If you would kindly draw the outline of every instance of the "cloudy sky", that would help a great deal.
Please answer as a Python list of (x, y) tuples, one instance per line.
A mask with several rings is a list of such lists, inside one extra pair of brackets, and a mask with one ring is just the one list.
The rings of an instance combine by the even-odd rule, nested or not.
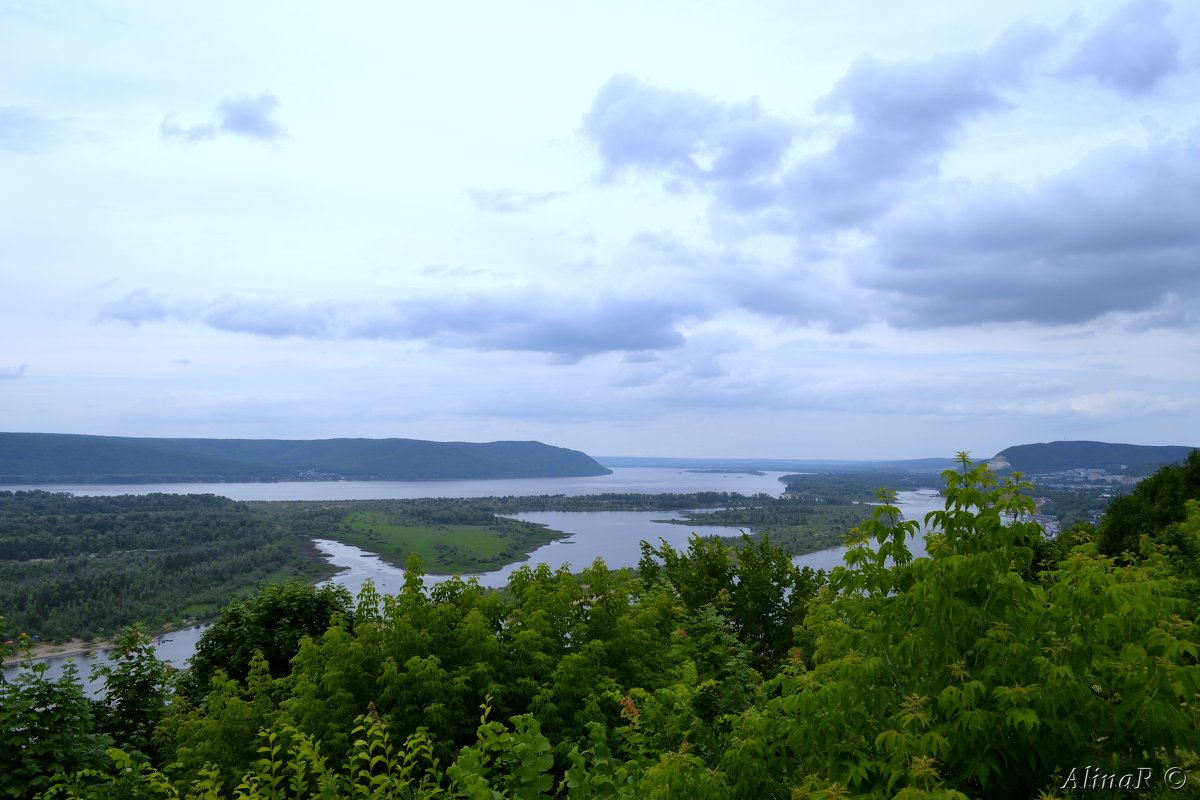
[(280, 3), (0, 2), (0, 430), (229, 438), (405, 437), (444, 440), (536, 439), (601, 455), (845, 458), (989, 455), (1012, 444), (1061, 439), (1200, 445), (1200, 5), (1189, 0), (921, 2)]

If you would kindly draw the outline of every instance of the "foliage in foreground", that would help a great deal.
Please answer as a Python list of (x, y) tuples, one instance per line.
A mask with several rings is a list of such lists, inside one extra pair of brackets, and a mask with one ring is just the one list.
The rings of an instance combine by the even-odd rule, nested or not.
[[(424, 592), (416, 569), (400, 595), (378, 598), (369, 589), (319, 637), (303, 639), (286, 669), (255, 656), (243, 681), (216, 673), (202, 698), (174, 697), (148, 748), (132, 741), (107, 750), (104, 734), (73, 726), (60, 745), (70, 766), (32, 786), (0, 782), (0, 796), (91, 797), (154, 798), (552, 798), (1022, 797), (1088, 794), (1070, 770), (1089, 768), (1116, 777), (1149, 769), (1150, 795), (1170, 796), (1162, 776), (1179, 766), (1198, 782), (1200, 671), (1194, 597), (1172, 554), (1180, 541), (1200, 544), (1200, 506), (1189, 502), (1163, 542), (1147, 534), (1134, 561), (1103, 557), (1084, 532), (1051, 548), (1029, 516), (1033, 508), (1018, 477), (1004, 484), (963, 457), (962, 470), (947, 472), (946, 509), (930, 515), (929, 558), (912, 559), (907, 541), (919, 531), (887, 502), (853, 533), (845, 564), (827, 579), (800, 580), (766, 545), (734, 552), (699, 540), (685, 553), (647, 547), (643, 579), (595, 565), (579, 578), (542, 567), (517, 572), (507, 601), (470, 583), (451, 581)], [(51, 729), (33, 702), (18, 702), (12, 719), (29, 744), (6, 740), (19, 756), (46, 753)], [(751, 599), (774, 626), (765, 631), (747, 624)], [(28, 693), (27, 687), (3, 687), (5, 704)]]

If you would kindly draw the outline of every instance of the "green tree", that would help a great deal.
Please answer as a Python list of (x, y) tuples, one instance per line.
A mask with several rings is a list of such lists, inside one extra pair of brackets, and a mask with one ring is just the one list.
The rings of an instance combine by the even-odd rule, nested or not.
[(112, 740), (96, 731), (90, 705), (77, 678), (77, 669), (69, 660), (60, 677), (51, 681), (46, 675), (47, 664), (33, 662), (29, 637), (21, 635), (18, 646), (23, 668), (11, 682), (0, 681), (0, 798), (32, 798), (49, 786), (55, 776), (78, 770), (99, 768), (107, 762), (104, 752)]
[(711, 604), (731, 622), (739, 638), (750, 649), (752, 664), (763, 671), (777, 665), (796, 644), (795, 629), (802, 623), (808, 602), (825, 580), (824, 575), (809, 568), (798, 568), (784, 549), (771, 545), (768, 533), (756, 543), (745, 534), (740, 549), (728, 547), (715, 537), (691, 536), (687, 551), (676, 551), (665, 540), (656, 548), (643, 541), (639, 572), (646, 586), (661, 584), (669, 587), (688, 610), (695, 612)]
[(1116, 498), (1109, 507), (1100, 523), (1098, 544), (1102, 553), (1115, 556), (1123, 553), (1138, 554), (1139, 540), (1143, 535), (1156, 536), (1172, 523), (1183, 522), (1186, 514), (1185, 505), (1187, 500), (1200, 500), (1200, 450), (1193, 450), (1182, 464), (1163, 467), (1152, 476), (1140, 482), (1131, 494)]
[(291, 660), (305, 637), (320, 637), (328, 628), (335, 615), (350, 617), (350, 595), (344, 587), (331, 584), (318, 588), (299, 581), (289, 581), (284, 583), (268, 585), (251, 597), (230, 603), (198, 642), (189, 673), (181, 685), (185, 694), (192, 697), (201, 697), (218, 669), (238, 681), (247, 677), (256, 651), (262, 654), (272, 675), (283, 676), (289, 672)]
[(261, 654), (253, 656), (245, 684), (226, 677), (220, 670), (214, 676), (202, 704), (191, 706), (182, 695), (175, 698), (156, 731), (156, 743), (169, 757), (163, 759), (170, 774), (184, 785), (202, 779), (207, 772), (222, 785), (235, 785), (239, 777), (254, 763), (259, 732), (270, 728), (280, 719), (275, 683)]
[(93, 668), (93, 678), (102, 678), (104, 687), (103, 695), (94, 705), (97, 730), (111, 737), (119, 747), (139, 751), (148, 756), (156, 754), (151, 740), (154, 730), (162, 718), (170, 698), (173, 682), (173, 667), (157, 659), (150, 637), (139, 624), (122, 631), (108, 657), (110, 663)]
[(928, 558), (910, 559), (905, 539), (917, 531), (886, 503), (856, 533), (845, 568), (834, 571), (831, 588), (817, 595), (805, 623), (817, 643), (811, 662), (790, 664), (764, 685), (762, 705), (744, 714), (725, 755), (726, 773), (745, 796), (813, 790), (919, 797), (1026, 797), (1061, 786), (1066, 768), (1093, 763), (1115, 773), (1182, 763), (1200, 746), (1196, 698), (1200, 687), (1196, 624), (1182, 616), (1178, 581), (1161, 559), (1143, 568), (1119, 568), (1088, 544), (1081, 545), (1039, 582), (1028, 571), (1040, 530), (1030, 519), (1032, 504), (1018, 479), (998, 486), (991, 473), (964, 460), (962, 472), (947, 472), (946, 508), (929, 515)]

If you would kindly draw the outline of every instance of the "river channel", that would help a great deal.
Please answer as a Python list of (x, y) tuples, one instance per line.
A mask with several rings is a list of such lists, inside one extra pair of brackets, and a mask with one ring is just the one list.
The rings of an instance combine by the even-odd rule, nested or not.
[[(285, 484), (187, 484), (53, 488), (78, 494), (212, 493), (242, 500), (381, 499), (417, 497), (460, 497), (627, 492), (659, 493), (663, 492), (736, 491), (745, 494), (768, 493), (778, 497), (784, 486), (777, 480), (783, 473), (770, 473), (763, 476), (697, 473), (671, 469), (629, 468), (615, 470), (613, 475), (596, 478), (537, 481), (455, 481), (426, 483), (418, 490), (408, 483), (373, 482), (301, 482)], [(574, 571), (582, 570), (601, 557), (609, 568), (635, 567), (640, 557), (640, 542), (645, 539), (657, 545), (661, 537), (677, 549), (685, 547), (694, 529), (704, 535), (737, 536), (740, 529), (728, 527), (694, 527), (654, 521), (680, 517), (660, 511), (656, 512), (537, 512), (514, 515), (519, 519), (544, 524), (567, 535), (532, 552), (527, 560), (474, 576), (485, 587), (502, 587), (520, 566), (545, 563), (553, 569), (568, 565)], [(313, 540), (332, 565), (342, 570), (329, 580), (356, 594), (368, 578), (382, 594), (395, 593), (402, 587), (405, 571), (362, 549), (326, 539)], [(206, 625), (167, 633), (155, 647), (158, 657), (183, 668)], [(898, 505), (907, 518), (923, 519), (926, 512), (942, 507), (942, 499), (933, 491), (899, 492)], [(796, 564), (827, 570), (842, 563), (844, 546), (794, 557)], [(89, 679), (91, 669), (106, 659), (104, 651), (71, 657), (90, 696), (99, 689)], [(61, 675), (68, 657), (45, 658), (50, 678)], [(910, 543), (915, 556), (924, 555), (923, 540)], [(425, 576), (426, 587), (441, 581), (446, 576)], [(16, 675), (17, 667), (5, 667), (4, 674), (7, 680)], [(387, 483), (392, 489), (374, 484)]]

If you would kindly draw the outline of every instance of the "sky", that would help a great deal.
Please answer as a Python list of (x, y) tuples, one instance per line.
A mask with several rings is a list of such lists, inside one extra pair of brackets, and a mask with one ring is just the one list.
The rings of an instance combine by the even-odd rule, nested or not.
[(0, 431), (234, 438), (398, 437), (455, 441), (537, 440), (598, 455), (805, 458), (989, 457), (1009, 445), (1066, 439), (1200, 446), (1200, 4), (1185, 0), (818, 2), (390, 3), (0, 1)]

